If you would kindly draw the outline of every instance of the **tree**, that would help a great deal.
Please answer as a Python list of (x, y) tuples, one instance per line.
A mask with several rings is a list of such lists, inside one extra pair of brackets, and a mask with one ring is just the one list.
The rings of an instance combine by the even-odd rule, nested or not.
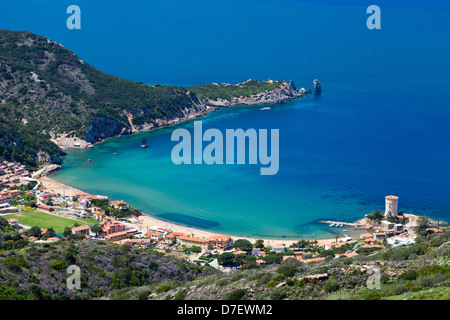
[(259, 240), (256, 241), (254, 245), (255, 248), (263, 249), (264, 247), (264, 240), (259, 239)]
[(425, 214), (424, 215), (419, 217), (417, 221), (417, 233), (422, 236), (427, 235), (426, 229), (427, 229), (430, 223), (429, 219), (427, 218)]
[(200, 253), (201, 251), (201, 247), (193, 245), (190, 249), (191, 249), (191, 252), (196, 253)]
[(222, 254), (217, 257), (219, 263), (225, 266), (229, 266), (234, 264), (235, 262), (235, 256), (233, 253), (229, 252), (226, 252)]
[(376, 210), (371, 213), (373, 214), (368, 214), (367, 217), (369, 219), (376, 222), (381, 222), (384, 218), (384, 214), (378, 210)]
[(232, 246), (233, 248), (245, 251), (251, 250), (253, 247), (253, 246), (250, 241), (249, 241), (245, 239), (238, 239), (238, 240), (234, 242)]
[(41, 233), (41, 229), (37, 226), (33, 226), (32, 228), (28, 230), (28, 234), (34, 237), (40, 237)]
[(67, 227), (65, 227), (65, 229), (63, 233), (63, 236), (66, 237), (70, 236), (72, 233), (72, 232), (71, 228)]
[(99, 235), (97, 234), (103, 230), (103, 229), (99, 224), (95, 224), (95, 225), (91, 227), (91, 231), (97, 235), (95, 236)]
[(56, 235), (56, 233), (52, 227), (48, 228), (45, 234), (45, 238), (55, 237)]

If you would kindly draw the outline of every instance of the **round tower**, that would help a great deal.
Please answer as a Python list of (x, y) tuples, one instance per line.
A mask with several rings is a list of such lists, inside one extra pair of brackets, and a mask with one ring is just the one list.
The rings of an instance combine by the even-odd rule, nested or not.
[(391, 217), (389, 216), (396, 217), (397, 216), (398, 204), (398, 197), (393, 195), (389, 195), (385, 197), (385, 216), (386, 218)]

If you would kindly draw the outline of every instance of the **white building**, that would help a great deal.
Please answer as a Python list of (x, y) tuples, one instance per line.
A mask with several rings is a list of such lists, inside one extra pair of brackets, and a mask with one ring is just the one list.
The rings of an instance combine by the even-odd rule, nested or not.
[(394, 228), (395, 224), (391, 222), (384, 220), (382, 221), (381, 222), (381, 226), (385, 231), (394, 230)]
[(385, 217), (387, 218), (391, 216), (395, 218), (398, 214), (397, 209), (398, 211), (398, 197), (393, 195), (390, 195), (385, 197)]

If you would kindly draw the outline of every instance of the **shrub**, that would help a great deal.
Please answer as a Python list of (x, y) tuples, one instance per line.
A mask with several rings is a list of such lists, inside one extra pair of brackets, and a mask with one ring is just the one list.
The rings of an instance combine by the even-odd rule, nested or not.
[(137, 297), (138, 300), (147, 300), (149, 295), (151, 294), (151, 290), (147, 290), (140, 292)]
[(329, 293), (339, 290), (340, 286), (338, 281), (335, 279), (329, 279), (324, 283), (324, 287), (323, 287), (326, 292)]
[(424, 288), (430, 287), (434, 287), (437, 283), (436, 278), (432, 276), (428, 276), (424, 278), (419, 279), (418, 285)]
[(275, 288), (270, 295), (271, 300), (282, 300), (287, 297), (286, 289), (282, 287), (278, 287), (280, 288)]
[(16, 273), (21, 271), (23, 267), (24, 268), (29, 269), (31, 268), (26, 261), (21, 258), (12, 257), (9, 257), (0, 262), (5, 266), (5, 267), (11, 271), (16, 272)]
[(286, 277), (293, 277), (297, 272), (297, 268), (288, 266), (287, 267), (283, 266), (281, 266), (281, 267), (277, 269), (277, 272), (285, 276)]
[(222, 279), (221, 279), (216, 282), (217, 287), (218, 286), (222, 286), (220, 287), (228, 285), (230, 282), (230, 280), (226, 278)]
[(405, 285), (399, 285), (395, 286), (393, 290), (396, 295), (400, 295), (408, 291), (408, 287)]
[(419, 269), (419, 272), (418, 272), (420, 276), (424, 276), (434, 274), (441, 273), (446, 274), (450, 274), (450, 267), (446, 266), (432, 265), (428, 265)]
[(180, 291), (175, 295), (174, 300), (185, 300), (185, 299), (187, 295), (187, 294), (186, 290), (181, 290), (183, 291)]
[(61, 261), (58, 260), (51, 262), (49, 265), (50, 268), (52, 268), (57, 271), (61, 271), (65, 269), (65, 265), (66, 265), (64, 261)]
[(246, 298), (247, 296), (248, 290), (246, 289), (237, 289), (233, 291), (232, 291), (226, 295), (225, 299), (228, 300), (242, 300)]
[(156, 290), (158, 293), (165, 292), (169, 291), (172, 287), (173, 286), (169, 283), (170, 284), (166, 284), (162, 285)]
[(293, 286), (294, 284), (294, 280), (290, 279), (286, 279), (286, 284), (289, 286)]
[(414, 270), (408, 270), (398, 276), (398, 279), (401, 280), (407, 280), (405, 281), (413, 280), (417, 279), (418, 275), (418, 273)]
[(371, 292), (365, 296), (364, 300), (380, 300), (382, 298), (380, 294), (381, 293), (374, 291), (376, 292)]

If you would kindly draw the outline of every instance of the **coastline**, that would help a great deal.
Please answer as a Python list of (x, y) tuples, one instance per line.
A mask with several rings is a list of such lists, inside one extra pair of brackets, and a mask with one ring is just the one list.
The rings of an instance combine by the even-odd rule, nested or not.
[(278, 87), (271, 91), (262, 92), (246, 97), (235, 97), (230, 100), (219, 99), (215, 100), (211, 99), (201, 99), (201, 104), (195, 104), (196, 110), (185, 110), (182, 117), (155, 119), (154, 123), (146, 123), (139, 125), (134, 124), (132, 115), (125, 110), (124, 111), (127, 116), (128, 122), (130, 126), (129, 130), (122, 128), (121, 133), (113, 135), (105, 136), (97, 140), (88, 142), (86, 138), (82, 139), (77, 137), (68, 137), (69, 134), (63, 134), (59, 136), (52, 137), (50, 140), (63, 150), (66, 149), (86, 149), (93, 148), (95, 144), (99, 143), (111, 138), (120, 137), (124, 135), (130, 135), (135, 133), (152, 131), (178, 125), (184, 122), (202, 118), (213, 112), (223, 108), (247, 106), (255, 106), (280, 104), (284, 104), (290, 101), (301, 98), (311, 93), (311, 90), (303, 88), (297, 89), (292, 81), (289, 84), (285, 81)]
[[(185, 226), (151, 216), (142, 212), (142, 215), (138, 217), (139, 222), (135, 224), (144, 229), (147, 230), (154, 226), (169, 228), (176, 232), (180, 232), (192, 235), (197, 238), (207, 238), (214, 235), (218, 235), (222, 233), (208, 231), (192, 227)], [(37, 179), (41, 182), (42, 188), (39, 190), (50, 192), (64, 194), (67, 196), (73, 196), (78, 193), (83, 193), (87, 195), (93, 195), (84, 191), (64, 184), (52, 179), (48, 176), (43, 176)], [(302, 238), (290, 239), (253, 238), (251, 237), (228, 235), (235, 240), (240, 239), (246, 239), (253, 243), (254, 243), (258, 240), (264, 240), (264, 244), (267, 246), (280, 246), (284, 245), (288, 246), (293, 243), (298, 241)], [(315, 239), (319, 245), (331, 245), (332, 243), (336, 243), (336, 238), (328, 238), (326, 239)], [(338, 240), (342, 238), (342, 235)]]

